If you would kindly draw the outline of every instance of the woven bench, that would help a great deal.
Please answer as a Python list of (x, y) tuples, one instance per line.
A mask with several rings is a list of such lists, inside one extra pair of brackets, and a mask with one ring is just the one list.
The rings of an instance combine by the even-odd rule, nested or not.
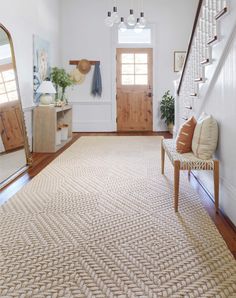
[(219, 161), (211, 159), (212, 160), (203, 160), (196, 157), (193, 153), (189, 153), (181, 154), (176, 151), (175, 146), (175, 140), (171, 139), (164, 139), (163, 137), (161, 144), (161, 162), (162, 160), (161, 166), (162, 174), (164, 174), (165, 157), (165, 153), (166, 153), (174, 167), (174, 204), (175, 212), (178, 212), (179, 194), (179, 184), (180, 170), (187, 170), (189, 175), (190, 175), (191, 170), (209, 170), (213, 171), (214, 179), (214, 187), (215, 209), (218, 214), (219, 202)]

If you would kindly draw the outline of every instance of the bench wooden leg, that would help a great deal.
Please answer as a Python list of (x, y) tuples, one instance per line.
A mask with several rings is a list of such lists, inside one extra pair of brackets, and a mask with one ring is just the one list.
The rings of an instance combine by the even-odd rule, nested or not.
[(214, 160), (214, 172), (213, 170), (214, 174), (214, 192), (215, 206), (215, 210), (217, 214), (219, 210), (219, 162), (218, 160)]
[(165, 160), (165, 150), (162, 143), (161, 144), (161, 172), (163, 176), (164, 174)]
[(180, 161), (175, 161), (174, 164), (174, 204), (175, 212), (178, 212), (178, 208), (179, 194), (179, 185), (180, 169)]
[(188, 179), (190, 182), (191, 169), (188, 169)]

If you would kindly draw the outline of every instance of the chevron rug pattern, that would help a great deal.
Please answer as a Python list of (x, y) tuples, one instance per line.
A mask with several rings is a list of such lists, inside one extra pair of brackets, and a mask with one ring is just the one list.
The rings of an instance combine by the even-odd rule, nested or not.
[(173, 168), (167, 160), (165, 177), (160, 174), (160, 137), (83, 137), (63, 153), (29, 183), (17, 194), (0, 208), (0, 297), (95, 297), (99, 298), (174, 297), (217, 297), (221, 298), (236, 297), (236, 263), (222, 238), (202, 206), (198, 197), (186, 180), (185, 176), (181, 177), (180, 202), (179, 214), (175, 214), (173, 207)]

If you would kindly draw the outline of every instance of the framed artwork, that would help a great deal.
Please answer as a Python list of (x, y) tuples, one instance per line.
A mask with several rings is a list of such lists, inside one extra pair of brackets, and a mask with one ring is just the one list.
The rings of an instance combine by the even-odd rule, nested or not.
[(178, 72), (182, 70), (184, 63), (186, 55), (186, 51), (175, 51), (174, 54), (174, 72)]
[(43, 80), (50, 77), (50, 70), (51, 72), (50, 65), (50, 43), (47, 41), (43, 39), (38, 36), (34, 35), (33, 38), (33, 80), (34, 98), (34, 102), (37, 103), (39, 102), (40, 94), (37, 94), (36, 91)]

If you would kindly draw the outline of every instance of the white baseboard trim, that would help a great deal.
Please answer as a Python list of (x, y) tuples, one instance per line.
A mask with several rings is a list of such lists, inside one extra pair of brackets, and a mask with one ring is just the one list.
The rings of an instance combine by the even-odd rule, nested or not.
[(116, 128), (114, 128), (114, 124), (112, 122), (106, 121), (100, 121), (96, 122), (73, 122), (72, 125), (72, 131), (75, 132), (112, 132), (116, 131)]
[[(236, 191), (235, 187), (228, 182), (225, 178), (221, 177), (220, 180), (220, 198), (219, 196), (220, 209), (225, 216), (230, 220), (235, 227), (236, 227), (236, 212), (235, 214), (236, 206), (236, 202), (235, 195)], [(198, 173), (200, 172), (194, 172), (195, 171), (192, 172), (195, 178), (202, 187), (206, 192), (213, 202), (214, 202), (213, 186), (213, 181), (211, 182), (212, 184), (210, 188), (208, 184), (206, 179), (202, 179), (201, 174)]]
[(30, 112), (34, 110), (36, 106), (30, 106), (28, 107), (24, 107), (21, 109), (25, 112)]

